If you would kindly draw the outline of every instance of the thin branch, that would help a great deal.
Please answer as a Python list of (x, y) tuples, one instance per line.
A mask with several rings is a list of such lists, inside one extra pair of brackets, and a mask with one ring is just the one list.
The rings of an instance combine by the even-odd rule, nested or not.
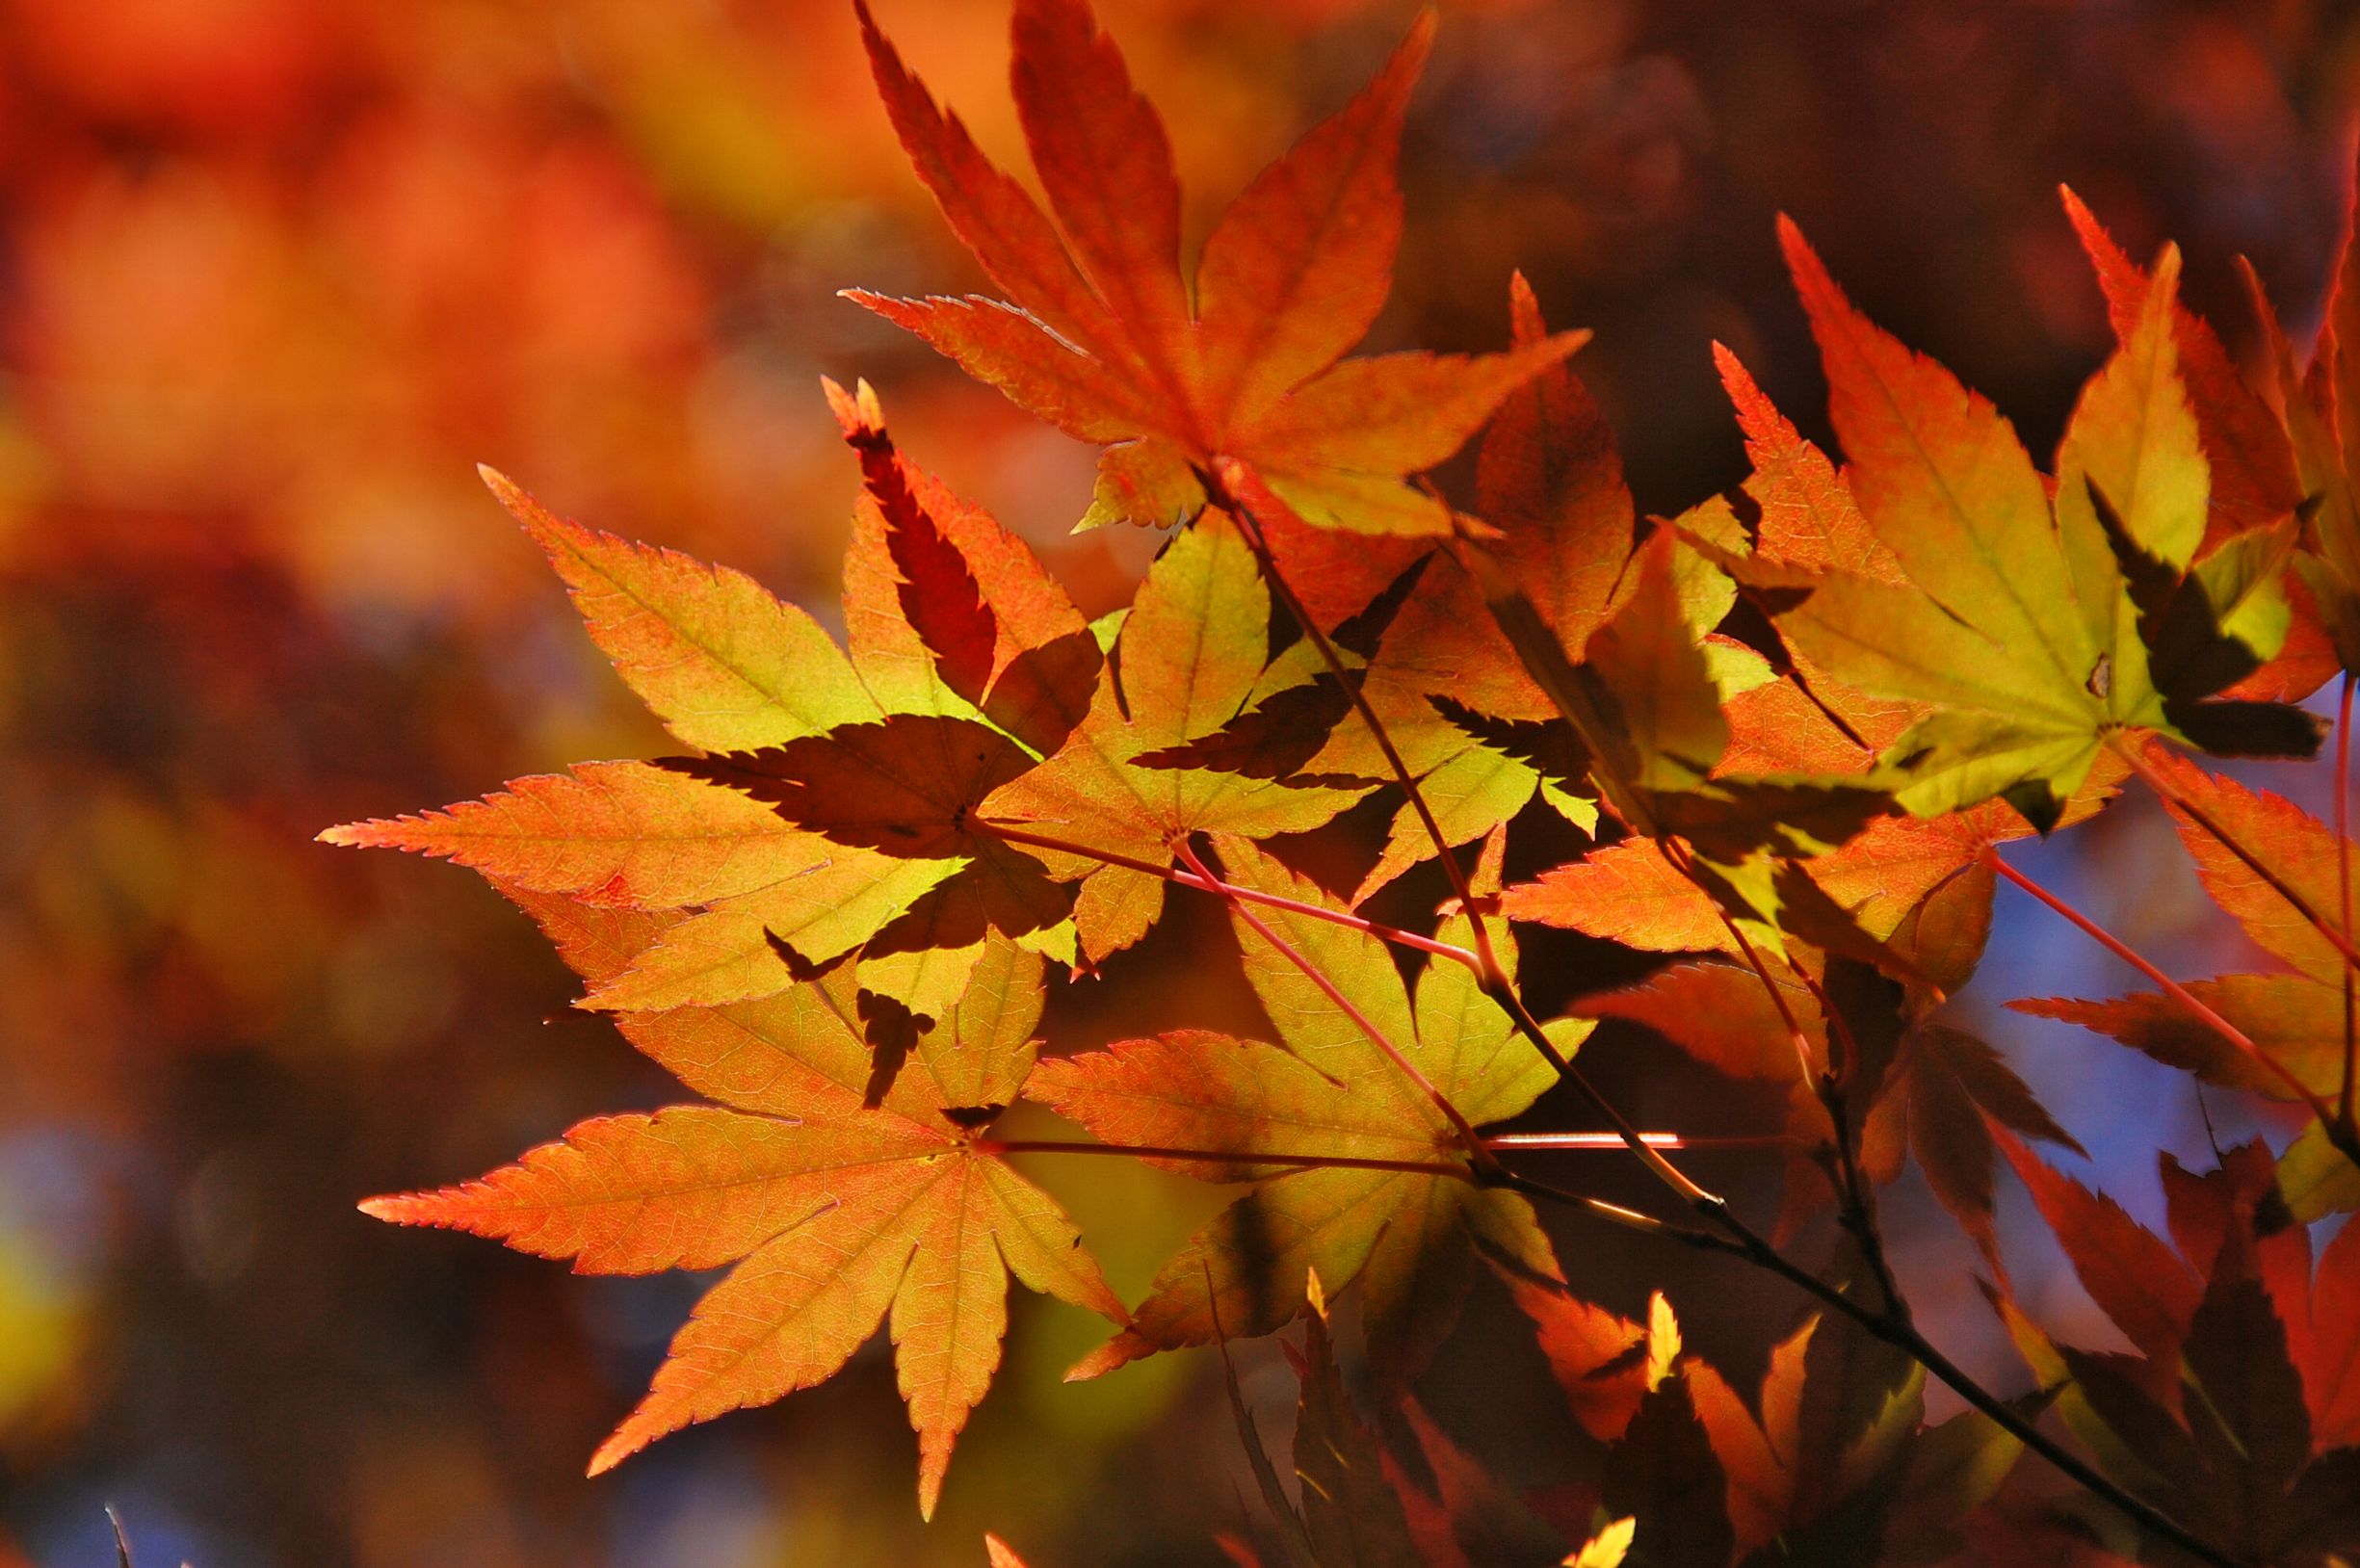
[(1815, 1092), (1831, 1124), (1836, 1163), (1834, 1178), (1843, 1221), (1886, 1302), (1888, 1314), (1904, 1324), (1911, 1320), (1911, 1310), (1892, 1267), (1881, 1234), (1875, 1185), (1864, 1170), (1850, 1115), (1849, 1085), (1856, 1081), (1862, 1055), (1848, 1021), (1821, 980), (1798, 968), (1795, 969), (1819, 1003), (1833, 1040), (1841, 1043), (1843, 1067), (1840, 1073), (1833, 1064), (1816, 1080)]
[(2282, 1063), (2262, 1051), (2253, 1040), (2117, 937), (2007, 862), (1993, 849), (1986, 849), (1985, 857), (1997, 873), (2023, 889), (2151, 980), (2191, 1015), (2284, 1082), (2323, 1121), (2332, 1127), (2334, 1114), (2323, 1100)]
[(1774, 1274), (1920, 1363), (1927, 1372), (2074, 1481), (2134, 1521), (2214, 1568), (2247, 1568), (2244, 1564), (2209, 1544), (2143, 1500), (2108, 1478), (1974, 1380), (1932, 1345), (1912, 1323), (1887, 1311), (1875, 1311), (1799, 1267), (1724, 1208), (1707, 1214), (1733, 1237), (1736, 1251), (1755, 1266)]
[[(1778, 1275), (1877, 1338), (1910, 1355), (1946, 1385), (2068, 1477), (2148, 1529), (2216, 1568), (2245, 1568), (2085, 1463), (1963, 1372), (1909, 1324), (1869, 1309), (1795, 1265), (1732, 1216), (1726, 1218), (1737, 1234), (1727, 1239), (1708, 1231), (1676, 1225), (1617, 1205), (1573, 1193), (1515, 1173), (1502, 1172), (1495, 1183), (1525, 1195), (1565, 1205), (1611, 1223), (1706, 1251), (1741, 1258)], [(1394, 1170), (1482, 1183), (1476, 1173), (1455, 1162), (1390, 1161), (1340, 1156), (1255, 1154), (1163, 1146), (1042, 1139), (978, 1139), (974, 1147), (988, 1154), (1108, 1155), (1272, 1165)]]
[(1015, 1154), (1112, 1155), (1137, 1158), (1308, 1168), (1362, 1169), (1433, 1175), (1471, 1182), (1477, 1178), (1466, 1164), (1454, 1161), (1418, 1161), (1335, 1155), (1211, 1150), (1171, 1146), (1071, 1140), (981, 1138), (972, 1145), (980, 1152), (995, 1155)]
[[(1336, 982), (1270, 926), (1248, 903), (1231, 899), (1231, 906), (1241, 920), (1305, 975), (1339, 1010), (1421, 1091), (1449, 1124), (1481, 1170), (1497, 1173), (1499, 1164), (1473, 1125), (1441, 1089), (1345, 993)], [(1176, 845), (1178, 852), (1196, 875), (1208, 883), (1218, 882), (1185, 840)]]
[(1748, 1256), (1743, 1244), (1715, 1232), (1666, 1221), (1627, 1207), (1569, 1191), (1520, 1174), (1509, 1173), (1500, 1185), (1524, 1195), (1563, 1205), (1622, 1227), (1702, 1250), (1743, 1258)]
[[(1857, 1155), (1842, 1083), (1832, 1063), (1815, 1069), (1807, 1038), (1793, 1009), (1754, 946), (1734, 919), (1715, 901), (1716, 913), (1770, 999), (1788, 1032), (1801, 1076), (1828, 1119), (1834, 1168), (1828, 1171), (1844, 1225), (1875, 1281), (1889, 1316), (1906, 1325), (1911, 1314), (1884, 1250), (1873, 1185), (1866, 1181)], [(1859, 1052), (1847, 1024), (1822, 985), (1798, 966), (1790, 965), (1817, 999), (1831, 1034), (1844, 1040), (1848, 1066), (1857, 1062)], [(1694, 881), (1697, 875), (1685, 849), (1666, 836), (1658, 843), (1671, 861)]]
[(1555, 1046), (1513, 986), (1503, 974), (1483, 980), (1484, 994), (1501, 1006), (1527, 1040), (1560, 1072), (1562, 1081), (1580, 1095), (1591, 1112), (1606, 1122), (1614, 1137), (1654, 1175), (1685, 1202), (1724, 1228), (1735, 1222), (1724, 1198), (1696, 1183), (1672, 1163), (1588, 1081), (1586, 1074)]
[[(1479, 1165), (1471, 1172), (1451, 1164), (1448, 1173), (1572, 1205), (1616, 1223), (1737, 1256), (1778, 1276), (1903, 1352), (2053, 1466), (2125, 1515), (2214, 1568), (2244, 1568), (2142, 1500), (2110, 1480), (1961, 1372), (1899, 1311), (1900, 1297), (1890, 1295), (1884, 1311), (1872, 1311), (1796, 1264), (1734, 1213), (1724, 1199), (1693, 1182), (1609, 1102), (1548, 1038), (1500, 964), (1466, 875), (1389, 736), (1329, 641), (1281, 574), (1252, 509), (1240, 503), (1227, 478), (1242, 477), (1272, 507), (1283, 507), (1247, 468), (1225, 462), (1223, 476), (1204, 475), (1209, 494), (1236, 518), (1274, 591), (1308, 636), (1364, 720), (1428, 832), (1476, 937), (1475, 971), (1483, 990), (1646, 1168), (1728, 1238), (1658, 1220), (1508, 1172), (1463, 1116), (1317, 969), (1276, 937), (1249, 905), (1272, 902), (1220, 883), (1181, 845), (1202, 888), (1227, 898), (1239, 916), (1296, 962), (1429, 1096), (1464, 1137)], [(1135, 861), (1129, 868), (1177, 880), (1168, 871)], [(1293, 912), (1331, 920), (1329, 912), (1302, 907)], [(2360, 962), (2339, 932), (2333, 935), (2340, 950)], [(1067, 1152), (1111, 1147), (1074, 1144)], [(1186, 1152), (1172, 1152), (1171, 1158), (1202, 1158)], [(2134, 758), (2133, 769), (2152, 773)]]
[(2141, 1498), (2115, 1483), (2045, 1432), (2007, 1402), (1997, 1398), (1962, 1371), (1910, 1324), (1899, 1323), (1880, 1328), (1872, 1320), (1856, 1318), (1869, 1331), (1912, 1357), (1984, 1416), (2048, 1461), (2053, 1467), (2150, 1531), (2214, 1568), (2247, 1568), (2240, 1559), (2212, 1545)]
[[(1780, 987), (1770, 974), (1755, 947), (1726, 911), (1715, 902), (1716, 914), (1763, 986), (1778, 1013), (1796, 1056), (1798, 1072), (1805, 1086), (1825, 1074), (1812, 1058), (1808, 1038)], [(1666, 855), (1694, 880), (1691, 864), (1683, 850), (1677, 857)], [(1829, 1019), (1834, 1014), (1825, 1008), (1824, 995), (1816, 991)], [(1667, 839), (1660, 842), (1666, 847), (1675, 842)]]
[(1187, 871), (1071, 842), (971, 816), (963, 824), (970, 830), (1013, 844), (1026, 845), (1088, 858), (1231, 900), (1241, 900), (1324, 921), (1368, 934), (1384, 941), (1463, 964), (1480, 977), (1483, 969), (1480, 956), (1468, 949), (1316, 903), (1248, 888)]

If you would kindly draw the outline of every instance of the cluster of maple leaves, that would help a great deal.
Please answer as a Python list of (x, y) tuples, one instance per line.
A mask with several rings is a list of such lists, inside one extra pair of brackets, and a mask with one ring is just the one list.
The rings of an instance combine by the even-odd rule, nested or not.
[[(592, 1472), (684, 1425), (821, 1382), (888, 1321), (931, 1514), (959, 1431), (997, 1370), (1010, 1275), (1114, 1325), (1073, 1375), (1305, 1320), (1296, 1504), (1245, 1424), (1286, 1562), (2007, 1561), (2056, 1522), (1988, 1508), (2036, 1421), (2059, 1422), (2141, 1522), (2085, 1507), (2079, 1561), (2135, 1555), (2158, 1514), (2216, 1561), (2309, 1563), (2360, 1550), (2360, 1231), (2313, 1253), (2306, 1221), (2357, 1204), (2348, 847), (2339, 831), (2179, 755), (2310, 756), (2322, 727), (2295, 702), (2360, 659), (2360, 272), (2348, 266), (2307, 375), (2271, 326), (2276, 379), (2255, 391), (2177, 296), (2177, 255), (2141, 270), (2071, 202), (2119, 334), (2045, 476), (1993, 407), (1857, 314), (1792, 226), (1782, 237), (1823, 356), (1845, 467), (1806, 441), (1721, 350), (1753, 477), (1674, 519), (1637, 518), (1609, 434), (1519, 279), (1505, 353), (1348, 356), (1381, 308), (1402, 226), (1394, 152), (1433, 24), (1425, 18), (1365, 91), (1247, 186), (1184, 274), (1167, 134), (1082, 0), (1018, 0), (1012, 86), (1048, 210), (987, 160), (861, 12), (879, 91), (918, 172), (1006, 300), (852, 296), (1104, 456), (1085, 525), (1172, 531), (1127, 610), (1088, 621), (1024, 545), (900, 454), (870, 388), (827, 392), (864, 483), (843, 576), (844, 642), (741, 574), (582, 528), (486, 475), (570, 588), (594, 640), (689, 754), (585, 765), (439, 812), (330, 829), (330, 841), (437, 853), (479, 870), (539, 923), (625, 1036), (708, 1102), (590, 1121), (478, 1182), (365, 1205), (383, 1219), (462, 1228), (604, 1273), (727, 1267)], [(1973, 972), (1989, 928), (1999, 842), (2088, 818), (2134, 777), (2163, 798), (2211, 894), (2287, 968), (2101, 1001), (2028, 1001), (2226, 1087), (2307, 1104), (2316, 1120), (2280, 1162), (2250, 1145), (2201, 1176), (2166, 1163), (2171, 1245), (2040, 1161), (2024, 1140), (2077, 1147), (1995, 1050), (1938, 1010)], [(1811, 1316), (1745, 1396), (1681, 1346), (1669, 1305), (1637, 1324), (1586, 1304), (1532, 1207), (1564, 1197), (1508, 1169), (1513, 1143), (1485, 1136), (1567, 1075), (1594, 1018), (1634, 1019), (1729, 1077), (1789, 1086), (1781, 1243), (1832, 1202), (1849, 1238)], [(1486, 1268), (1508, 1282), (1602, 1462), (1540, 1505), (1482, 1476), (1409, 1394)], [(1911, 1155), (1986, 1259), (1989, 1292), (2041, 1389), (2014, 1412), (1922, 1421), (1929, 1367), (1875, 1237), (1875, 1192)], [(1181, 1031), (1042, 1061), (1036, 1034), (1052, 968), (1089, 977), (1149, 932), (1172, 896), (1223, 900), (1271, 1039)], [(1246, 1188), (1127, 1307), (994, 1124), (1021, 1098), (1161, 1168)], [(1991, 1221), (1999, 1164), (2014, 1169), (2136, 1355), (2054, 1345), (2015, 1302)], [(1640, 982), (1535, 1020), (1517, 990), (1516, 923), (1557, 926), (1674, 959)], [(1349, 896), (1296, 873), (1270, 842), (1321, 827), (1374, 795), (1395, 807), (1381, 854)], [(1335, 1371), (1324, 1294), (1357, 1293), (1375, 1392), (1413, 1436), (1418, 1474), (1363, 1424)], [(1619, 1217), (1762, 1260), (1776, 1251), (1638, 1140), (1686, 1211)], [(1397, 931), (1356, 911), (1403, 871), (1439, 858), (1458, 894), (1430, 931)], [(1508, 835), (1529, 810), (1561, 816), (1596, 847), (1531, 880), (1502, 885)], [(1420, 481), (1480, 433), (1468, 509)]]

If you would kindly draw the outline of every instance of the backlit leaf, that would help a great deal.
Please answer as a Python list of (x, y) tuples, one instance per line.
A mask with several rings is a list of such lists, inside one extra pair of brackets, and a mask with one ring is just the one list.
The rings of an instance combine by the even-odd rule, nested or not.
[(2057, 1235), (2085, 1290), (2128, 1338), (2153, 1360), (2167, 1365), (2177, 1356), (2202, 1295), (2201, 1282), (2161, 1239), (2130, 1217), (2114, 1201), (2052, 1169), (2005, 1132), (1996, 1135), (2001, 1149), (2031, 1191), (2044, 1218)]
[[(1040, 962), (1010, 954), (990, 970), (989, 989), (954, 1013), (876, 1111), (864, 1111), (845, 1071), (859, 1062), (859, 1039), (833, 1001), (834, 1030), (805, 1002), (743, 1004), (734, 1012), (647, 1025), (661, 1059), (681, 1045), (735, 1032), (819, 1071), (787, 1118), (771, 1103), (748, 1109), (692, 1107), (593, 1120), (479, 1182), (435, 1192), (370, 1200), (363, 1208), (381, 1219), (465, 1229), (544, 1256), (568, 1257), (584, 1271), (634, 1273), (734, 1264), (679, 1334), (646, 1398), (591, 1459), (596, 1474), (675, 1428), (826, 1380), (889, 1314), (902, 1390), (920, 1438), (920, 1509), (931, 1514), (955, 1440), (999, 1362), (1008, 1276), (1121, 1321), (1122, 1312), (1056, 1204), (973, 1142), (981, 1122), (949, 1114), (978, 1093), (1010, 1096), (1029, 1071), (1039, 1006)], [(954, 1041), (964, 1064), (946, 1079), (934, 1072)]]
[[(1200, 1179), (1260, 1181), (1164, 1267), (1130, 1327), (1075, 1371), (1092, 1376), (1160, 1349), (1209, 1343), (1216, 1331), (1257, 1336), (1282, 1325), (1301, 1305), (1290, 1282), (1313, 1268), (1335, 1291), (1357, 1281), (1374, 1361), (1387, 1385), (1401, 1385), (1430, 1358), (1473, 1279), (1475, 1241), (1545, 1275), (1555, 1260), (1523, 1196), (1470, 1183), (1450, 1126), (1349, 1014), (1241, 921), (1247, 972), (1285, 1049), (1194, 1032), (1132, 1042), (1042, 1066), (1036, 1093), (1108, 1141), (1219, 1151), (1231, 1159), (1161, 1161)], [(1478, 1125), (1515, 1115), (1545, 1088), (1554, 1075), (1461, 965), (1439, 959), (1420, 976), (1413, 999), (1380, 944), (1357, 931), (1276, 908), (1256, 915), (1337, 983), (1359, 1010)], [(1223, 842), (1224, 872), (1241, 885), (1335, 905), (1246, 846)], [(1246, 1157), (1298, 1154), (1310, 1148), (1435, 1169), (1288, 1169)], [(1583, 1031), (1558, 1031), (1559, 1049), (1571, 1051)]]
[(1088, 878), (1080, 914), (1083, 948), (1094, 962), (1143, 932), (1134, 892), (1091, 902), (1087, 887), (1102, 879), (1134, 888), (1138, 873), (1107, 868), (1092, 854), (1110, 854), (1162, 867), (1171, 864), (1175, 845), (1195, 831), (1219, 831), (1258, 837), (1317, 827), (1355, 801), (1368, 786), (1301, 785), (1235, 771), (1147, 766), (1141, 760), (1219, 731), (1245, 709), (1265, 670), (1270, 600), (1250, 551), (1226, 517), (1211, 514), (1171, 540), (1141, 588), (1088, 716), (1053, 756), (989, 796), (977, 810), (981, 819), (1054, 839), (1087, 852), (1045, 855), (1057, 875)]
[(874, 705), (835, 645), (804, 611), (777, 600), (744, 574), (601, 534), (556, 516), (503, 475), (485, 469), (485, 483), (543, 548), (569, 588), (594, 640), (643, 702), (687, 745), (722, 748), (772, 745), (874, 716)]
[(1446, 535), (1448, 510), (1403, 480), (1452, 456), (1511, 392), (1581, 345), (1572, 333), (1486, 357), (1405, 353), (1344, 360), (1385, 299), (1402, 218), (1393, 166), (1406, 102), (1430, 44), (1432, 17), (1422, 18), (1372, 85), (1249, 185), (1208, 238), (1192, 285), (1180, 271), (1180, 193), (1162, 118), (1134, 88), (1122, 58), (1082, 0), (1023, 0), (1015, 12), (1013, 87), (1027, 144), (1056, 222), (983, 159), (956, 118), (941, 114), (861, 8), (864, 36), (882, 96), (916, 168), (954, 228), (1011, 300), (1007, 308), (986, 301), (899, 301), (853, 290), (852, 298), (911, 330), (1038, 416), (1109, 450), (1090, 520), (1167, 526), (1205, 505), (1189, 470), (1227, 458), (1251, 465), (1287, 505), (1315, 525), (1374, 534)]

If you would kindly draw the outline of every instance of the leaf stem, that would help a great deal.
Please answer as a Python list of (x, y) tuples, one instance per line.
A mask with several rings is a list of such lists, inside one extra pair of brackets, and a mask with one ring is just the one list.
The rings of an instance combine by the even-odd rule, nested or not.
[(1485, 980), (1504, 974), (1468, 878), (1439, 823), (1386, 729), (1326, 635), (1287, 582), (1271, 548), (1261, 513), (1294, 517), (1288, 503), (1274, 494), (1250, 467), (1233, 458), (1219, 458), (1211, 474), (1201, 476), (1214, 503), (1235, 516), (1272, 590), (1312, 641), (1369, 731), (1435, 848), (1437, 857), (1469, 922), (1481, 964), (1477, 974)]
[(2341, 929), (2325, 919), (2304, 897), (2147, 760), (2137, 745), (2125, 744), (2119, 733), (2109, 737), (2110, 747), (2170, 807), (2194, 822), (2306, 920), (2342, 954), (2347, 965), (2360, 968), (2360, 953)]
[(1467, 1164), (1455, 1161), (1418, 1161), (1335, 1155), (1213, 1150), (1172, 1146), (1072, 1140), (982, 1138), (971, 1145), (983, 1154), (1025, 1154), (1109, 1155), (1137, 1158), (1314, 1168), (1364, 1169), (1432, 1175), (1472, 1182), (1476, 1179)]
[[(1318, 965), (1272, 928), (1248, 903), (1231, 898), (1230, 904), (1239, 919), (1306, 976), (1340, 1012), (1348, 1018), (1434, 1107), (1446, 1120), (1480, 1170), (1500, 1175), (1499, 1163), (1471, 1122), (1440, 1089)], [(1187, 842), (1182, 839), (1175, 848), (1193, 873), (1208, 883), (1219, 883)]]
[(1369, 934), (1384, 941), (1461, 963), (1481, 977), (1482, 966), (1480, 956), (1468, 949), (1309, 902), (1247, 888), (1205, 875), (972, 817), (963, 824), (969, 829), (1003, 841), (1068, 853), (1156, 877), (1230, 900), (1240, 900), (1317, 919)]
[(2118, 938), (1999, 855), (1994, 848), (1985, 849), (1985, 857), (1999, 875), (2011, 881), (2150, 980), (2192, 1016), (2284, 1082), (2323, 1121), (2332, 1126), (2334, 1113), (2323, 1100), (2282, 1063), (2263, 1052), (2251, 1038)]
[[(1968, 1376), (1924, 1337), (1890, 1295), (1884, 1311), (1873, 1311), (1796, 1264), (1733, 1212), (1725, 1200), (1691, 1180), (1609, 1102), (1548, 1038), (1500, 964), (1466, 875), (1389, 736), (1327, 639), (1280, 573), (1255, 511), (1234, 493), (1240, 487), (1259, 492), (1255, 501), (1279, 510), (1285, 507), (1244, 464), (1223, 460), (1219, 475), (1203, 474), (1209, 496), (1237, 519), (1273, 591), (1304, 629), (1359, 713), (1426, 828), (1472, 927), (1478, 947), (1468, 955), (1483, 990), (1651, 1173), (1691, 1206), (1714, 1230), (1683, 1227), (1508, 1172), (1458, 1111), (1315, 967), (1275, 936), (1249, 906), (1275, 902), (1219, 882), (1181, 845), (1201, 888), (1223, 895), (1246, 922), (1295, 961), (1445, 1112), (1479, 1162), (1472, 1171), (1448, 1163), (1448, 1173), (1578, 1207), (1609, 1221), (1739, 1257), (1778, 1276), (1904, 1353), (2054, 1467), (2137, 1523), (2215, 1568), (2244, 1568), (2141, 1499), (2117, 1485)], [(1143, 862), (1130, 862), (1129, 870), (1184, 880)], [(1125, 865), (1105, 855), (1052, 842), (1041, 844)], [(1310, 907), (1291, 911), (1332, 921), (1332, 912)], [(1114, 1146), (1076, 1144), (1054, 1152), (1078, 1152)], [(1166, 1151), (1173, 1158), (1207, 1158), (1188, 1151)], [(1044, 1144), (1002, 1144), (1052, 1153)], [(995, 827), (988, 829), (1020, 843), (1027, 840)], [(2337, 932), (2338, 947), (2360, 962)], [(2133, 770), (2152, 773), (2134, 758)]]
[(1580, 1095), (1593, 1114), (1603, 1119), (1615, 1137), (1654, 1176), (1689, 1205), (1725, 1228), (1734, 1221), (1724, 1199), (1689, 1177), (1591, 1084), (1585, 1073), (1559, 1050), (1504, 975), (1484, 979), (1483, 992), (1502, 1007), (1530, 1043), (1561, 1074), (1561, 1080)]
[[(1619, 1135), (1610, 1132), (1564, 1132), (1553, 1133), (1485, 1134), (1484, 1143), (1495, 1150), (1540, 1150), (1562, 1151), (1621, 1150), (1624, 1146)], [(1760, 1138), (1748, 1137), (1691, 1138), (1675, 1132), (1643, 1132), (1639, 1135), (1645, 1143), (1655, 1148), (1681, 1148), (1706, 1146), (1754, 1146), (1781, 1141), (1775, 1135)]]

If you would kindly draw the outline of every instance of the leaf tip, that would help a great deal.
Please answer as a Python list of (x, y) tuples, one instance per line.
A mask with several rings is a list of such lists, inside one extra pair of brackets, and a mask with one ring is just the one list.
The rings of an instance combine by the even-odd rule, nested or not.
[(640, 1430), (641, 1416), (636, 1413), (608, 1437), (591, 1455), (585, 1472), (586, 1477), (595, 1477), (616, 1469), (622, 1461), (645, 1447), (652, 1435)]
[(936, 1510), (947, 1466), (947, 1455), (930, 1454), (922, 1464), (918, 1478), (918, 1504), (922, 1522), (931, 1523)]
[(1822, 261), (1794, 219), (1782, 211), (1776, 218), (1777, 237), (1791, 274), (1807, 307), (1816, 314), (1822, 302), (1842, 298)]
[(1129, 1363), (1140, 1353), (1141, 1347), (1130, 1330), (1126, 1329), (1073, 1365), (1063, 1375), (1062, 1381), (1069, 1383), (1093, 1380)]
[(905, 327), (909, 327), (912, 318), (905, 301), (867, 288), (848, 287), (837, 291), (837, 297), (852, 302), (872, 313)]
[(559, 517), (505, 473), (487, 464), (479, 464), (476, 472), (494, 497), (518, 524), (554, 559), (561, 547), (560, 540), (569, 532), (578, 537), (587, 536), (589, 531)]
[(1766, 410), (1774, 411), (1768, 398), (1751, 373), (1734, 350), (1717, 339), (1710, 344), (1713, 360), (1725, 393), (1743, 420), (1759, 417)]
[(858, 379), (850, 392), (832, 378), (822, 377), (822, 385), (830, 409), (848, 440), (855, 445), (881, 436), (886, 428), (880, 403), (872, 385), (864, 379)]
[(1430, 1), (1420, 7), (1396, 52), (1397, 65), (1412, 84), (1422, 72), (1439, 26), (1439, 8)]

